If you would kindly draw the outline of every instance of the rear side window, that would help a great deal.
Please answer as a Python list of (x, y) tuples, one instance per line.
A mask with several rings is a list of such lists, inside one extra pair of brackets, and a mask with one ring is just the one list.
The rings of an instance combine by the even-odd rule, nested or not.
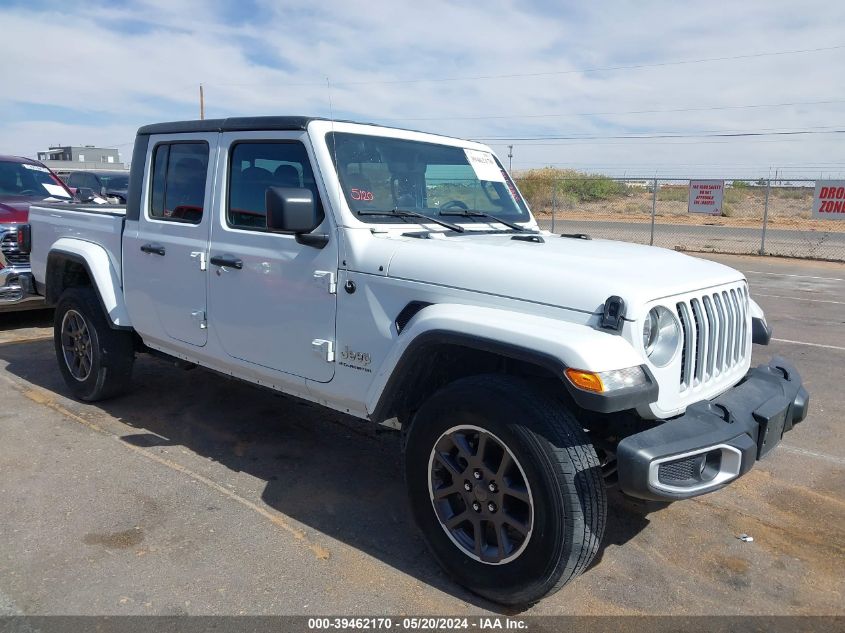
[(68, 180), (69, 187), (81, 187), (93, 189), (95, 193), (99, 193), (99, 184), (94, 176), (90, 174), (82, 172), (76, 172), (71, 174)]
[(81, 187), (86, 187), (92, 189), (96, 193), (100, 193), (100, 185), (98, 180), (96, 176), (92, 174), (83, 174), (81, 180)]
[(269, 187), (296, 188), (306, 188), (311, 190), (316, 204), (320, 208), (320, 200), (311, 166), (304, 145), (297, 141), (290, 142), (240, 142), (233, 145), (230, 154), (229, 193), (227, 220), (230, 226), (237, 228), (266, 229), (265, 193)]
[(202, 220), (204, 208), (209, 149), (208, 144), (204, 142), (175, 142), (156, 145), (153, 156), (150, 213), (151, 218), (197, 224)]

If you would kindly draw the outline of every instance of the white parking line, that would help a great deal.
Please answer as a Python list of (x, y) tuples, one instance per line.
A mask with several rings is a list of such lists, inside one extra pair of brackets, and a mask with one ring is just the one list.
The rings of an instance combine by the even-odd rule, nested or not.
[(776, 276), (781, 276), (803, 278), (820, 280), (837, 281), (845, 281), (843, 278), (838, 278), (815, 276), (793, 274), (779, 273), (768, 272), (760, 271), (752, 271), (743, 271), (747, 274), (754, 274)]
[(771, 341), (781, 342), (791, 344), (801, 345), (822, 348), (831, 349), (841, 351), (845, 351), (845, 347), (831, 345), (806, 342), (791, 340), (788, 339), (772, 338)]
[(845, 458), (835, 456), (795, 447), (783, 443), (778, 447), (786, 451), (808, 456), (838, 464), (845, 464)]
[(811, 302), (815, 302), (845, 305), (845, 302), (840, 301), (826, 300), (812, 299), (800, 297), (791, 297), (776, 295), (766, 294), (754, 292), (753, 295), (756, 296), (784, 299), (797, 301), (804, 302), (804, 301)]

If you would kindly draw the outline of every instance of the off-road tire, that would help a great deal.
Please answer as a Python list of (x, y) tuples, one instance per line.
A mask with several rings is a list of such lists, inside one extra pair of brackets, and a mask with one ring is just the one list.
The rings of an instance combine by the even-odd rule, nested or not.
[[(585, 570), (599, 550), (605, 527), (607, 507), (605, 486), (596, 452), (575, 416), (559, 401), (540, 388), (522, 379), (504, 375), (480, 375), (461, 379), (444, 387), (427, 400), (414, 417), (406, 437), (404, 467), (412, 513), (434, 557), (457, 582), (485, 598), (507, 605), (528, 605), (557, 590)], [(434, 509), (430, 487), (429, 465), (435, 443), (449, 430), (462, 425), (480, 427), (502, 441), (519, 462), (533, 494), (533, 530), (523, 550), (513, 560), (491, 564), (473, 558), (459, 547), (443, 526)]]

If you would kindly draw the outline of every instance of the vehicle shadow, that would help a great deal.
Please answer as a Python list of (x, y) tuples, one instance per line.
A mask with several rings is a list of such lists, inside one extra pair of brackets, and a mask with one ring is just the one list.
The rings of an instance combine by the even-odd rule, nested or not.
[[(408, 510), (401, 469), (398, 433), (200, 369), (187, 371), (146, 355), (138, 355), (132, 391), (123, 397), (91, 405), (129, 427), (120, 439), (140, 447), (180, 445), (197, 454), (266, 482), (261, 499), (270, 507), (323, 534), (363, 551), (417, 580), (474, 605), (503, 614), (517, 613), (473, 595), (449, 579), (430, 556)], [(62, 396), (70, 396), (58, 371), (51, 340), (0, 344), (0, 361), (8, 372), (32, 384)], [(597, 561), (601, 558), (607, 546), (624, 544), (648, 525), (647, 508), (611, 491), (607, 531)]]
[(41, 308), (36, 310), (4, 312), (0, 312), (0, 332), (14, 331), (29, 328), (37, 328), (52, 327), (53, 317), (53, 308)]

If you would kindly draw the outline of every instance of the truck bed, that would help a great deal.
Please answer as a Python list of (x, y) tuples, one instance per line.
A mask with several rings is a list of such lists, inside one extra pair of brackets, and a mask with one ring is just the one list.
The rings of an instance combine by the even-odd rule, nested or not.
[(91, 243), (101, 247), (107, 251), (112, 267), (119, 277), (122, 277), (121, 254), (121, 239), (125, 215), (125, 205), (93, 205), (66, 203), (32, 205), (29, 214), (29, 222), (31, 226), (32, 243), (31, 262), (32, 273), (37, 285), (44, 282), (48, 255), (58, 241), (64, 238)]

